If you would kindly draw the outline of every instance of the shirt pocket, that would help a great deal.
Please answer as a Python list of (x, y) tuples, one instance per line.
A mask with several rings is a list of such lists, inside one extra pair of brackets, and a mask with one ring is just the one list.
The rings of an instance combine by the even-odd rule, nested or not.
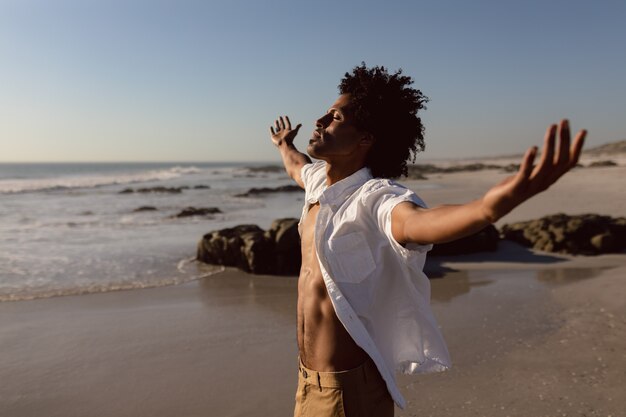
[(337, 282), (358, 283), (362, 281), (375, 270), (376, 266), (373, 256), (364, 236), (359, 232), (355, 232), (344, 235), (335, 237), (329, 240), (329, 245), (332, 255), (332, 263), (338, 269), (333, 277)]

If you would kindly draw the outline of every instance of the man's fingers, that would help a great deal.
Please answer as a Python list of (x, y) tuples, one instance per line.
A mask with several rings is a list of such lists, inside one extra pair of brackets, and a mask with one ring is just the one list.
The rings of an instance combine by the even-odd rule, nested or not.
[(288, 116), (285, 116), (286, 126), (287, 129), (290, 130), (292, 129), (290, 120)]
[(280, 123), (280, 125), (281, 129), (285, 129), (285, 122), (282, 116), (279, 117)]
[(523, 158), (517, 173), (516, 175), (510, 178), (514, 183), (516, 187), (521, 187), (519, 190), (525, 189), (528, 182), (531, 176), (534, 167), (533, 163), (537, 153), (537, 147), (533, 146), (533, 147), (527, 150)]
[(270, 133), (273, 137), (275, 134), (275, 132), (273, 127), (271, 125), (270, 128)]
[(529, 178), (533, 170), (533, 163), (537, 153), (537, 147), (534, 146), (527, 150), (525, 154), (520, 167), (518, 173), (522, 180), (525, 180)]
[(551, 125), (547, 130), (544, 139), (544, 144), (543, 148), (540, 162), (537, 166), (534, 171), (534, 176), (544, 174), (551, 169), (551, 165), (553, 164), (554, 152), (554, 146), (556, 131), (556, 125)]
[(573, 168), (577, 163), (582, 150), (587, 132), (586, 130), (582, 130), (577, 133), (570, 151), (570, 167)]
[(280, 125), (279, 120), (276, 120), (274, 125), (276, 129), (277, 132), (281, 130), (281, 129)]
[(301, 127), (302, 125), (303, 124), (298, 124), (295, 129), (294, 131), (297, 135), (297, 133)]
[(559, 143), (555, 161), (559, 169), (565, 170), (569, 166), (570, 156), (570, 132), (568, 120), (565, 119), (561, 121), (559, 128)]

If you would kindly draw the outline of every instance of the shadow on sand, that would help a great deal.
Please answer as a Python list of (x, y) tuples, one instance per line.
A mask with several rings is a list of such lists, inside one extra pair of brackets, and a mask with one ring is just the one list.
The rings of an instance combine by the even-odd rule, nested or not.
[(447, 273), (459, 271), (444, 265), (451, 262), (458, 263), (468, 263), (472, 264), (489, 263), (541, 264), (556, 264), (566, 262), (570, 258), (566, 255), (541, 253), (537, 253), (525, 247), (510, 241), (502, 241), (498, 243), (498, 249), (493, 252), (482, 252), (464, 255), (448, 256), (428, 256), (424, 271), (431, 278), (443, 278)]

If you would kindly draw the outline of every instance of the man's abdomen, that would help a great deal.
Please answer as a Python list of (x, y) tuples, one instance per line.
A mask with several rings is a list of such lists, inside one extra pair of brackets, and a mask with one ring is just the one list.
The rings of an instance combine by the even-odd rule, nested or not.
[(298, 285), (297, 319), (298, 323), (298, 345), (301, 359), (305, 366), (315, 370), (327, 372), (352, 369), (364, 363), (368, 358), (367, 354), (355, 343), (335, 314), (333, 306), (324, 283), (314, 244), (314, 226), (319, 206), (314, 204), (309, 211), (302, 225), (302, 265)]

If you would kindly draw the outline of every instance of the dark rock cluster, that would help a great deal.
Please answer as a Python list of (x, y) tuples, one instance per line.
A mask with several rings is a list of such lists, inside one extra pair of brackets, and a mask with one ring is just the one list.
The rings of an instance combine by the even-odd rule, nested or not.
[[(556, 214), (536, 220), (505, 225), (500, 232), (492, 225), (473, 235), (448, 243), (435, 245), (429, 254), (433, 256), (456, 255), (497, 250), (498, 240), (507, 239), (535, 249), (549, 252), (588, 255), (597, 255), (603, 253), (619, 252), (626, 249), (626, 218), (615, 218), (593, 214), (573, 216), (562, 214)], [(263, 274), (297, 275), (301, 263), (300, 242), (297, 226), (298, 219), (281, 219), (275, 221), (269, 230), (265, 231), (255, 225), (243, 225), (208, 233), (198, 242), (197, 259), (207, 263), (238, 267), (248, 272)]]
[[(262, 274), (297, 275), (300, 268), (301, 258), (300, 239), (297, 227), (298, 219), (280, 219), (273, 222), (269, 230), (265, 231), (256, 225), (243, 225), (211, 232), (203, 236), (198, 244), (197, 253), (197, 259), (206, 263), (237, 267), (248, 272)], [(476, 234), (454, 242), (436, 245), (431, 253), (435, 255), (451, 255), (496, 250), (499, 235), (495, 227), (491, 226)]]
[[(506, 165), (489, 164), (481, 163), (472, 163), (468, 164), (463, 164), (444, 167), (432, 164), (422, 164), (408, 165), (407, 179), (422, 180), (427, 179), (427, 175), (432, 174), (439, 174), (463, 172), (473, 172), (485, 170), (499, 170), (503, 172), (510, 173), (516, 172), (520, 169), (520, 164), (511, 163)], [(590, 163), (587, 167), (611, 167), (618, 166), (618, 164), (611, 160), (601, 160)], [(576, 167), (584, 167), (580, 164), (577, 164)]]
[(204, 216), (221, 213), (223, 212), (219, 208), (215, 207), (203, 208), (188, 207), (171, 217), (175, 218), (179, 218), (197, 216)]
[(286, 192), (305, 192), (302, 188), (297, 185), (283, 185), (285, 186), (280, 186), (273, 188), (266, 187), (260, 188), (252, 188), (249, 190), (247, 192), (235, 195), (235, 197), (249, 197), (255, 195), (271, 193)]
[(255, 166), (247, 167), (246, 169), (251, 172), (254, 173), (281, 173), (285, 172), (285, 168), (283, 166), (277, 165), (264, 165), (262, 166)]
[(153, 206), (141, 206), (133, 210), (133, 212), (144, 212), (153, 211), (157, 211), (157, 208)]
[(457, 172), (474, 172), (484, 170), (502, 170), (505, 172), (516, 172), (519, 168), (518, 164), (501, 165), (478, 163), (470, 163), (472, 164), (456, 165), (447, 167), (443, 167), (431, 164), (424, 164), (408, 165), (408, 173), (407, 177), (410, 179), (427, 179), (426, 174), (456, 173)]
[(301, 262), (300, 241), (297, 227), (298, 219), (275, 219), (269, 230), (265, 231), (256, 225), (243, 225), (211, 232), (203, 236), (197, 246), (197, 259), (206, 263), (237, 267), (245, 271), (257, 274), (298, 275)]
[[(180, 218), (198, 216), (210, 216), (214, 214), (218, 214), (223, 212), (219, 208), (215, 207), (202, 208), (191, 207), (187, 207), (182, 210), (178, 213), (174, 215), (169, 216), (169, 218)], [(147, 212), (152, 212), (159, 210), (153, 206), (142, 206), (133, 210), (134, 213)]]
[(617, 166), (619, 165), (615, 162), (611, 160), (601, 160), (599, 161), (595, 161), (589, 164), (588, 167), (592, 168), (597, 167), (612, 167)]
[(183, 189), (187, 189), (189, 187), (171, 187), (158, 186), (154, 187), (134, 189), (130, 188), (126, 188), (119, 192), (119, 194), (123, 194), (142, 193), (162, 193), (177, 194), (181, 193)]
[[(180, 194), (183, 190), (187, 190), (191, 188), (190, 186), (172, 187), (156, 186), (154, 187), (150, 187), (134, 189), (132, 188), (126, 188), (120, 191), (119, 190), (119, 194), (127, 194), (140, 193), (144, 194), (149, 193), (157, 193)], [(192, 188), (194, 189), (208, 189), (211, 187), (207, 185), (197, 185)]]
[(549, 252), (588, 255), (619, 252), (626, 249), (626, 218), (615, 218), (593, 214), (588, 214), (571, 216), (564, 214), (555, 214), (531, 221), (521, 222), (503, 226), (502, 231), (502, 237), (528, 247)]

